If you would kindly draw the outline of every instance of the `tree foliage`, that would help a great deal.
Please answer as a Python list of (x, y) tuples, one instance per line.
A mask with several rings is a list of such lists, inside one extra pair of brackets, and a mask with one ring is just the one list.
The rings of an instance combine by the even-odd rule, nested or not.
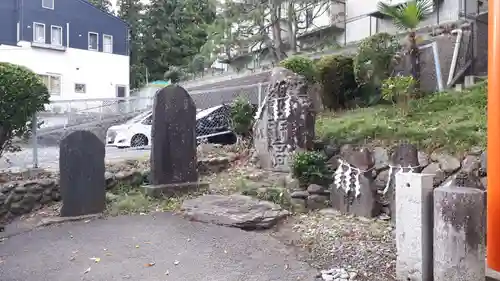
[(178, 73), (178, 69), (183, 68), (182, 72), (189, 69), (196, 55), (200, 52), (200, 48), (207, 42), (207, 26), (211, 24), (215, 17), (215, 6), (208, 0), (188, 0), (184, 1), (176, 0), (152, 0), (147, 4), (142, 4), (140, 0), (118, 0), (117, 4), (118, 8), (117, 15), (129, 24), (130, 34), (130, 45), (131, 83), (132, 88), (140, 87), (148, 81), (164, 79), (166, 75), (178, 77), (173, 73)]
[(318, 72), (318, 76), (320, 81), (323, 86), (323, 95), (322, 97), (324, 106), (329, 109), (339, 109), (348, 107), (348, 102), (354, 99), (356, 90), (358, 86), (355, 79), (353, 67), (353, 59), (350, 57), (339, 55), (323, 56), (316, 64), (316, 68)]
[(44, 105), (49, 103), (49, 94), (47, 88), (39, 76), (25, 67), (8, 63), (0, 62), (0, 96), (2, 97), (0, 100), (0, 155), (10, 145), (13, 138), (22, 136), (30, 131), (30, 125), (32, 117), (35, 113), (44, 109)]
[(316, 82), (317, 75), (314, 63), (311, 59), (305, 57), (299, 56), (293, 56), (280, 62), (280, 66), (290, 70), (297, 74), (304, 76), (309, 82)]
[(102, 10), (109, 13), (112, 13), (112, 5), (110, 0), (89, 0), (90, 3)]
[(216, 19), (209, 29), (208, 40), (203, 49), (205, 54), (217, 54), (224, 53), (223, 61), (230, 62), (246, 52), (253, 51), (260, 51), (261, 55), (269, 55), (276, 64), (287, 57), (286, 51), (296, 52), (298, 47), (297, 40), (298, 35), (310, 28), (314, 19), (328, 12), (331, 2), (325, 0), (315, 1), (293, 0), (285, 2), (278, 0), (264, 1), (260, 0), (238, 1), (225, 0), (219, 3), (219, 12)]
[(382, 13), (392, 18), (394, 25), (400, 29), (403, 30), (409, 31), (408, 39), (409, 41), (409, 46), (408, 51), (410, 55), (412, 68), (411, 72), (418, 88), (419, 87), (420, 75), (420, 69), (419, 50), (416, 37), (416, 29), (420, 23), (429, 17), (433, 13), (436, 0), (413, 0), (396, 6), (392, 6), (382, 2), (378, 2), (378, 10)]

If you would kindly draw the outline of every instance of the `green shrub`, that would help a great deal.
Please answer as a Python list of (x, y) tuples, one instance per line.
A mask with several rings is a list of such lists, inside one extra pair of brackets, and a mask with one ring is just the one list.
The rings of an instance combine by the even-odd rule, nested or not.
[(305, 185), (314, 183), (321, 184), (323, 183), (328, 175), (328, 168), (326, 164), (326, 158), (323, 154), (313, 151), (307, 151), (303, 152), (299, 152), (294, 155), (292, 165), (292, 173), (295, 178), (298, 179), (301, 185)]
[(171, 83), (176, 84), (178, 83), (185, 78), (187, 74), (186, 74), (185, 70), (178, 66), (170, 66), (168, 71), (165, 72), (164, 77), (165, 80), (170, 80)]
[(395, 77), (390, 77), (384, 80), (381, 88), (382, 98), (394, 104), (407, 100), (410, 100), (415, 92), (415, 87), (416, 83), (412, 76), (393, 76)]
[(361, 88), (361, 92), (365, 101), (369, 103), (380, 95), (380, 89), (383, 80), (391, 76), (397, 61), (395, 58), (397, 53), (401, 48), (401, 47), (396, 37), (386, 33), (379, 33), (363, 40), (359, 46), (353, 61), (355, 78)]
[(384, 80), (382, 84), (381, 91), (382, 97), (383, 99), (392, 103), (395, 105), (397, 104), (402, 112), (403, 113), (408, 113), (409, 108), (409, 104), (416, 92), (415, 90), (416, 82), (412, 76), (396, 76), (394, 77), (390, 77)]
[(239, 135), (243, 137), (248, 137), (252, 132), (252, 128), (254, 120), (255, 110), (254, 106), (250, 102), (240, 98), (238, 98), (234, 103), (231, 108), (231, 119), (234, 132)]
[(0, 154), (11, 145), (13, 137), (20, 137), (30, 132), (32, 118), (35, 113), (44, 109), (44, 105), (49, 103), (49, 94), (47, 88), (39, 76), (27, 68), (22, 66), (3, 62), (0, 62)]
[(315, 62), (319, 80), (323, 86), (323, 103), (326, 108), (332, 109), (347, 108), (347, 102), (353, 99), (357, 86), (354, 75), (353, 68), (353, 62), (352, 58), (340, 55), (323, 56), (319, 61)]
[(295, 73), (303, 76), (310, 82), (316, 82), (316, 72), (315, 68), (314, 63), (311, 59), (299, 56), (293, 56), (280, 62), (280, 66), (290, 70)]

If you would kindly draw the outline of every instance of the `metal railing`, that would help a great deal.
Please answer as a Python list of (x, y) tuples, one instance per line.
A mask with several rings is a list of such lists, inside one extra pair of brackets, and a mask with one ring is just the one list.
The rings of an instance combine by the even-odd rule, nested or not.
[[(108, 142), (107, 136), (108, 130), (111, 126), (119, 125), (144, 112), (151, 110), (153, 105), (153, 97), (129, 97), (125, 98), (90, 99), (84, 100), (64, 100), (54, 101), (47, 105), (45, 111), (38, 113), (32, 122), (39, 126), (33, 126), (31, 139), (27, 142), (18, 139), (15, 143), (21, 146), (21, 152), (5, 153), (0, 160), (0, 170), (5, 169), (28, 168), (32, 167), (53, 168), (58, 168), (59, 150), (58, 146), (61, 140), (70, 133), (79, 130), (90, 130), (106, 143)], [(231, 104), (239, 97), (256, 105), (260, 104), (264, 98), (267, 84), (263, 83), (249, 85), (236, 87), (212, 89), (207, 91), (195, 91), (189, 92), (196, 105), (198, 111), (224, 104)], [(210, 121), (197, 124), (197, 135), (200, 142), (213, 139), (227, 132), (227, 124), (231, 122), (228, 118), (228, 112), (222, 109), (214, 114)], [(106, 156), (107, 160), (143, 157), (149, 153), (149, 143), (140, 143), (134, 147), (123, 149), (108, 147)]]

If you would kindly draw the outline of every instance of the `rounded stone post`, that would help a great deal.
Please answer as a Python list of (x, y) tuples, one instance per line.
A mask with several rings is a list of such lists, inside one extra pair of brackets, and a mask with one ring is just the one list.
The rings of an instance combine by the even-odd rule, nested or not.
[(485, 213), (484, 202), (484, 192), (475, 188), (459, 187), (452, 183), (452, 184), (434, 189), (434, 281), (485, 281), (485, 232), (484, 217)]

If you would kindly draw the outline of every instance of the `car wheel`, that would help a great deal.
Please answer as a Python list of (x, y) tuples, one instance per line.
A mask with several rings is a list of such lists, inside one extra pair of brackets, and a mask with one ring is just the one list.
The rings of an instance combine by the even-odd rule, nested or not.
[(131, 147), (137, 147), (144, 146), (148, 145), (148, 139), (145, 135), (141, 134), (137, 134), (133, 136), (131, 140)]

